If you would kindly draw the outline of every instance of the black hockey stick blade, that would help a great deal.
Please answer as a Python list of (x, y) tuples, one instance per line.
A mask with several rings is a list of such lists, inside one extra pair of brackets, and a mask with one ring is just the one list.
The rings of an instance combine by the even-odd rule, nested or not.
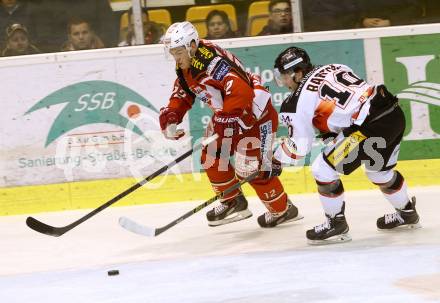
[(44, 234), (56, 237), (58, 237), (62, 235), (70, 229), (69, 226), (63, 227), (54, 227), (46, 224), (32, 217), (27, 217), (26, 222), (27, 226), (34, 230)]
[(178, 218), (172, 221), (166, 225), (162, 227), (156, 228), (143, 225), (136, 222), (126, 217), (119, 217), (119, 224), (125, 229), (131, 232), (141, 235), (151, 237), (155, 237), (181, 222), (187, 218), (198, 212), (217, 200), (228, 194), (241, 186), (246, 183), (252, 180), (258, 176), (260, 172), (257, 171), (246, 178), (228, 188), (224, 191), (207, 200)]
[(197, 144), (190, 150), (181, 155), (171, 162), (156, 171), (147, 177), (132, 186), (97, 208), (70, 224), (62, 227), (55, 227), (44, 223), (32, 217), (26, 218), (26, 223), (28, 227), (40, 233), (51, 236), (58, 237), (69, 231), (77, 226), (115, 203), (124, 197), (128, 195), (140, 187), (147, 183), (173, 166), (185, 159), (196, 151), (206, 146), (217, 139), (218, 135), (216, 134), (203, 140)]

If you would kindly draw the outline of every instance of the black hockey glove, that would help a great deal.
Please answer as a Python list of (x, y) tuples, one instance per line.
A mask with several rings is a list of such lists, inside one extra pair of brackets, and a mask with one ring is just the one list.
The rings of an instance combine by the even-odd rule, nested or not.
[(281, 162), (280, 162), (274, 158), (272, 158), (272, 160), (271, 167), (262, 167), (262, 170), (260, 171), (260, 175), (259, 175), (261, 179), (267, 179), (265, 180), (275, 177), (280, 176), (282, 172), (282, 166)]

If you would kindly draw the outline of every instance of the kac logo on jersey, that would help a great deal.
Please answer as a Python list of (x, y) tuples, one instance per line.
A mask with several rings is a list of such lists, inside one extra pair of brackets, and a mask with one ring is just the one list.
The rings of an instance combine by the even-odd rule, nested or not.
[[(127, 117), (121, 115), (121, 111), (127, 102), (132, 103), (136, 103), (157, 113), (159, 112), (150, 102), (134, 91), (122, 85), (108, 81), (86, 81), (67, 86), (52, 93), (41, 100), (29, 109), (25, 114), (26, 115), (42, 109), (50, 109), (51, 106), (59, 104), (68, 103), (55, 119), (51, 127), (46, 140), (45, 147), (46, 147), (58, 138), (72, 130), (81, 126), (98, 123), (110, 124), (125, 128), (130, 124), (130, 129), (141, 137), (143, 133), (136, 125), (132, 125)], [(129, 117), (133, 114), (140, 111), (140, 107), (134, 104), (127, 108), (127, 113)]]

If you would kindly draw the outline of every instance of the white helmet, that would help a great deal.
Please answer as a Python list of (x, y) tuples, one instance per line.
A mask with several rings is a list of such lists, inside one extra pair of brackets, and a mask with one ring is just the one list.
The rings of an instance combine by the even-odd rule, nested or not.
[(198, 47), (199, 41), (199, 36), (197, 31), (195, 27), (188, 21), (183, 22), (178, 22), (171, 25), (167, 30), (164, 36), (163, 41), (165, 49), (166, 54), (168, 55), (170, 50), (171, 49), (179, 47), (184, 46), (189, 54), (191, 42), (194, 41)]

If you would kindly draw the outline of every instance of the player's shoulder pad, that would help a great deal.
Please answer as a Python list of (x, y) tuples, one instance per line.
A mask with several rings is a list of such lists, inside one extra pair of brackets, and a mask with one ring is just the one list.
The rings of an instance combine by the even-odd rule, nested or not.
[(310, 77), (322, 66), (316, 66), (314, 69), (305, 75), (299, 84), (296, 90), (292, 93), (283, 101), (281, 105), (280, 112), (287, 113), (296, 113), (298, 103), (303, 89), (305, 84)]

